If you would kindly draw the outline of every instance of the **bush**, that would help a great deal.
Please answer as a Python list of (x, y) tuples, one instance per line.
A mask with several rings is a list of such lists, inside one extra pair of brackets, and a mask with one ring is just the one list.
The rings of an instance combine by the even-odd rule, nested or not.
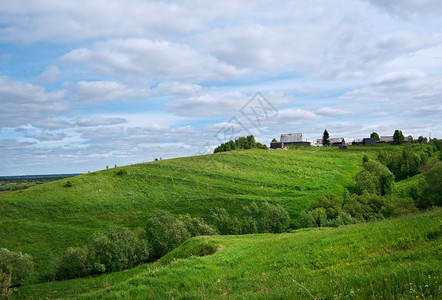
[(241, 223), (237, 217), (236, 216), (232, 217), (229, 215), (227, 211), (223, 208), (215, 208), (213, 209), (212, 210), (211, 217), (213, 225), (217, 228), (218, 232), (223, 235), (236, 234), (241, 234), (242, 230)]
[(67, 187), (65, 188), (69, 187), (72, 187), (73, 185), (71, 181), (67, 181), (63, 187)]
[(149, 253), (146, 241), (137, 238), (137, 236), (129, 229), (122, 227), (111, 227), (106, 234), (98, 233), (91, 236), (88, 243), (89, 257), (89, 263), (91, 264), (93, 273), (98, 273), (119, 271), (136, 266), (140, 263), (146, 261)]
[(126, 228), (122, 227), (111, 227), (106, 234), (100, 233), (95, 233), (90, 237), (86, 246), (82, 247), (71, 247), (59, 258), (55, 260), (50, 272), (51, 279), (68, 279), (81, 277), (93, 274), (100, 274), (106, 272), (113, 272), (133, 267), (142, 262), (147, 261), (148, 257), (148, 245), (146, 241), (136, 236), (133, 232)]
[(362, 195), (364, 192), (379, 195), (384, 195), (389, 194), (392, 192), (394, 184), (394, 175), (389, 171), (387, 167), (376, 161), (370, 161), (364, 164), (364, 170), (358, 173), (355, 179), (355, 190), (357, 194)]
[(157, 259), (169, 252), (191, 237), (191, 236), (186, 226), (182, 220), (177, 219), (168, 212), (159, 210), (147, 222), (146, 231), (146, 235), (152, 250), (151, 255), (151, 259)]
[(213, 228), (204, 222), (204, 220), (200, 218), (196, 217), (192, 217), (188, 214), (181, 216), (180, 215), (180, 219), (184, 224), (191, 237), (199, 236), (204, 235), (213, 235), (217, 234), (217, 231)]
[(290, 224), (290, 218), (286, 210), (282, 206), (278, 204), (276, 205), (272, 205), (265, 201), (261, 206), (259, 210), (259, 216), (257, 222), (258, 232), (263, 233), (265, 232), (270, 233), (278, 233), (285, 232), (288, 228)]
[(430, 168), (425, 172), (423, 178), (420, 183), (421, 187), (421, 191), (417, 201), (417, 206), (420, 208), (427, 208), (433, 206), (442, 206), (442, 162), (439, 161)]
[(5, 248), (0, 248), (0, 273), (2, 278), (2, 288), (8, 288), (7, 286), (19, 286), (24, 284), (28, 278), (32, 275), (33, 271), (33, 264), (32, 257), (27, 254), (23, 254), (20, 252), (16, 252), (10, 251)]
[(90, 273), (90, 268), (88, 262), (88, 251), (86, 247), (69, 247), (64, 254), (64, 255), (54, 261), (53, 269), (51, 272), (51, 279), (64, 279), (77, 278), (85, 276)]
[(127, 173), (128, 172), (124, 169), (121, 169), (114, 174), (118, 176), (126, 175)]

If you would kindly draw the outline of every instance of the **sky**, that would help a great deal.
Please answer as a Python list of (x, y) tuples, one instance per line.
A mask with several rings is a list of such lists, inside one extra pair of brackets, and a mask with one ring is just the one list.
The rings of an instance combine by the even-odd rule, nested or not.
[(224, 1), (64, 0), (2, 0), (0, 4), (0, 175), (80, 173), (148, 161), (210, 153), (219, 144), (233, 138), (253, 134), (258, 141), (266, 144), (283, 133), (302, 133), (305, 140), (314, 141), (327, 129), (331, 137), (344, 137), (347, 142), (368, 136), (374, 131), (381, 135), (393, 135), (394, 130), (401, 129), (404, 135), (442, 137), (442, 18), (442, 2), (438, 0), (258, 1)]

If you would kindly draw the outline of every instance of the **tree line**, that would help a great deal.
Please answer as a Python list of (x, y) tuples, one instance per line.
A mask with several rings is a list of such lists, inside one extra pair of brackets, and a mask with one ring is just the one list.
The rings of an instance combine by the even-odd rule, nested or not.
[(260, 143), (256, 141), (253, 135), (250, 135), (246, 137), (239, 137), (238, 139), (232, 140), (229, 141), (220, 145), (214, 149), (214, 153), (224, 152), (229, 151), (244, 149), (267, 149), (267, 146)]

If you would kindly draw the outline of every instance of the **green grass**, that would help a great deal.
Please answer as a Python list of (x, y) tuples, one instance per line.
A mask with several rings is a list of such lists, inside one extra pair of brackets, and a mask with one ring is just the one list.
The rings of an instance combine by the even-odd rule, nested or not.
[[(381, 145), (370, 147), (350, 147), (346, 152), (335, 148), (304, 148), (285, 151), (250, 150), (246, 151), (235, 151), (203, 156), (180, 158), (109, 169), (36, 186), (22, 191), (4, 193), (0, 195), (0, 247), (31, 254), (35, 258), (36, 270), (33, 282), (41, 280), (50, 260), (69, 246), (83, 245), (92, 233), (105, 230), (112, 225), (123, 225), (131, 228), (144, 227), (147, 218), (159, 209), (168, 210), (175, 214), (189, 213), (194, 216), (207, 217), (214, 206), (223, 207), (233, 214), (252, 201), (266, 201), (283, 204), (293, 219), (321, 194), (331, 192), (341, 196), (346, 188), (352, 189), (354, 176), (361, 168), (362, 156), (366, 154), (373, 159), (379, 150), (396, 151), (402, 146)], [(127, 170), (127, 174), (115, 175), (121, 169)], [(72, 182), (72, 187), (64, 187), (67, 181)]]
[(441, 271), (440, 264), (442, 256), (441, 234), (442, 210), (435, 211), (385, 221), (334, 228), (322, 228), (283, 234), (258, 234), (254, 235), (199, 237), (191, 239), (155, 263), (140, 266), (131, 270), (89, 278), (25, 286), (15, 296), (19, 298), (44, 299), (48, 298), (105, 299), (205, 299), (221, 298), (244, 299), (344, 299), (441, 299)]

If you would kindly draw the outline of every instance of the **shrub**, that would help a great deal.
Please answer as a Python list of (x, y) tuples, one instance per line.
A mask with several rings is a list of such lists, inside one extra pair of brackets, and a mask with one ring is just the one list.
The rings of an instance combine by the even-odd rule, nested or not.
[(258, 221), (257, 222), (258, 232), (265, 233), (263, 232), (274, 233), (279, 233), (283, 232), (287, 230), (290, 224), (290, 218), (286, 210), (282, 206), (278, 204), (276, 205), (272, 205), (265, 201), (260, 208)]
[(357, 194), (361, 195), (365, 192), (379, 195), (383, 195), (391, 193), (393, 189), (394, 183), (394, 175), (389, 171), (387, 167), (376, 161), (370, 161), (364, 164), (364, 170), (358, 173), (355, 179), (355, 190)]
[(442, 206), (442, 162), (439, 161), (430, 168), (425, 172), (423, 178), (420, 183), (421, 187), (421, 191), (417, 201), (417, 206), (420, 208), (427, 208), (433, 206)]
[(316, 221), (312, 214), (310, 212), (306, 211), (302, 211), (299, 216), (298, 227), (301, 228), (317, 227), (318, 226)]
[(98, 233), (91, 235), (86, 246), (82, 247), (70, 247), (60, 258), (56, 259), (50, 271), (51, 279), (68, 279), (81, 277), (92, 274), (100, 274), (106, 272), (120, 271), (124, 269), (131, 268), (148, 259), (148, 245), (146, 241), (136, 236), (133, 232), (126, 228), (122, 227), (110, 227), (106, 234)]
[(154, 259), (158, 259), (170, 251), (177, 247), (191, 236), (186, 226), (182, 220), (177, 219), (168, 212), (159, 210), (147, 222), (146, 233), (147, 238), (152, 249), (151, 258)]
[(417, 209), (412, 198), (400, 198), (393, 196), (388, 196), (385, 203), (385, 207), (381, 210), (382, 215), (385, 217), (395, 217), (406, 214), (411, 213), (413, 213), (417, 211)]
[(181, 216), (180, 215), (180, 219), (184, 224), (191, 237), (199, 236), (204, 235), (213, 235), (217, 234), (217, 231), (209, 225), (205, 223), (206, 222), (202, 219), (197, 217), (192, 217), (188, 214)]
[(67, 181), (63, 187), (67, 187), (65, 188), (69, 187), (72, 187), (73, 185), (71, 181)]
[(213, 225), (217, 228), (219, 233), (223, 235), (234, 234), (241, 234), (242, 230), (241, 227), (241, 223), (237, 217), (231, 217), (228, 213), (224, 208), (216, 208), (212, 209), (211, 217)]
[(324, 208), (328, 219), (332, 219), (336, 218), (341, 214), (342, 210), (342, 200), (338, 197), (336, 195), (329, 193), (331, 194), (325, 194), (320, 196), (317, 201), (312, 203), (312, 209), (314, 209), (320, 207)]
[(9, 250), (5, 248), (0, 248), (0, 273), (2, 277), (2, 288), (6, 288), (6, 285), (11, 286), (16, 286), (23, 285), (26, 281), (33, 273), (33, 264), (32, 257), (27, 254), (23, 254), (20, 252), (14, 252)]
[(86, 247), (69, 247), (63, 255), (59, 258), (55, 260), (51, 276), (51, 279), (66, 279), (82, 277), (88, 275), (90, 272), (88, 261), (88, 251)]
[(115, 173), (117, 176), (126, 175), (127, 173), (128, 172), (124, 169), (121, 169)]

